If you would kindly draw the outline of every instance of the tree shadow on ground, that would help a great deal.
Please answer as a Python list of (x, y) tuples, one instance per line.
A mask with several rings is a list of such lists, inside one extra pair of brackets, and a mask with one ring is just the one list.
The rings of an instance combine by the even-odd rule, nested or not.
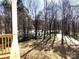
[[(41, 43), (34, 49), (42, 51), (40, 50), (49, 51), (52, 50), (50, 49), (55, 50), (53, 52), (57, 53), (60, 57), (61, 55), (61, 59), (79, 59), (79, 50), (74, 44), (75, 48), (73, 48), (73, 47), (68, 45), (68, 44), (65, 43), (64, 45), (59, 44), (59, 45), (53, 47), (53, 49), (51, 45), (50, 47), (51, 43), (49, 44), (46, 42), (42, 42), (44, 43)], [(46, 43), (46, 44), (45, 45), (45, 43)]]
[(76, 48), (76, 49), (69, 47), (71, 46), (67, 46), (59, 45), (61, 46), (57, 46), (53, 48), (55, 53), (56, 53), (60, 54), (58, 55), (61, 56), (62, 59), (65, 58), (63, 59), (68, 59), (69, 56), (70, 58), (71, 59), (79, 59), (79, 49)]
[(37, 42), (35, 42), (31, 45), (34, 47), (22, 56), (23, 58), (25, 55), (25, 59), (28, 53), (29, 54), (32, 50), (36, 50), (41, 51), (41, 50), (48, 51), (53, 50), (53, 52), (57, 53), (61, 58), (62, 59), (69, 59), (68, 57), (70, 57), (70, 59), (74, 59), (79, 59), (79, 49), (75, 48), (71, 48), (73, 47), (66, 45), (68, 44), (62, 45), (61, 44), (59, 45), (53, 46), (53, 48), (49, 45), (51, 45), (51, 43), (49, 44), (45, 41), (44, 40), (40, 41), (39, 43)]

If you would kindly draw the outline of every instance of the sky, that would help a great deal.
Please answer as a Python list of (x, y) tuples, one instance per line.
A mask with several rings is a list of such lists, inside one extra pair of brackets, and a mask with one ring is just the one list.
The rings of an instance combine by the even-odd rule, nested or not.
[[(79, 4), (79, 0), (70, 0), (71, 4)], [(40, 0), (39, 4), (40, 2), (42, 5), (43, 1), (44, 0)], [(53, 0), (57, 2), (60, 0)], [(2, 0), (0, 0), (1, 3)], [(49, 1), (51, 0), (47, 0)]]
[[(37, 3), (39, 1), (39, 9), (42, 9), (43, 8), (44, 0), (37, 0)], [(70, 0), (70, 2), (73, 5), (79, 4), (79, 0)], [(59, 4), (59, 0), (52, 0), (55, 1), (55, 3), (58, 3)], [(24, 0), (24, 2), (27, 5), (28, 2), (27, 1), (29, 0)], [(50, 3), (51, 0), (47, 0)], [(60, 0), (61, 1), (61, 0)], [(26, 3), (27, 2), (27, 3)]]
[[(39, 10), (43, 9), (44, 5), (42, 4), (44, 4), (43, 0), (35, 0), (35, 3), (38, 4), (38, 10)], [(29, 0), (23, 0), (24, 5), (29, 9), (29, 4), (28, 6), (29, 2), (27, 2), (31, 0)], [(33, 8), (33, 5), (32, 6)]]
[[(70, 0), (71, 4), (75, 5), (78, 4), (79, 4), (79, 0)], [(43, 2), (44, 4), (43, 0), (39, 0), (40, 7), (39, 9), (43, 7)], [(59, 0), (52, 0), (55, 1), (57, 4)], [(48, 0), (49, 3), (51, 0)], [(1, 3), (2, 0), (0, 0)], [(26, 1), (28, 0), (23, 0)], [(37, 1), (38, 1), (38, 0), (37, 0)]]
[[(36, 0), (36, 4), (38, 1), (39, 6), (38, 11), (42, 10), (44, 6), (44, 0)], [(79, 4), (79, 0), (70, 0), (70, 3), (73, 5)], [(23, 0), (26, 7), (27, 7), (28, 0)], [(58, 3), (59, 5), (59, 0), (52, 0), (56, 2), (54, 3)], [(48, 2), (49, 4), (51, 0), (47, 0)], [(2, 1), (4, 0), (0, 0), (0, 4), (1, 2)], [(60, 1), (61, 1), (62, 0), (60, 0)], [(1, 9), (1, 8), (0, 7), (0, 9)]]
[[(75, 5), (78, 4), (79, 4), (79, 0), (69, 0), (71, 4)], [(55, 3), (59, 3), (59, 0), (52, 0), (55, 1)], [(47, 0), (50, 2), (51, 0)], [(42, 1), (43, 0), (41, 0), (41, 1)], [(61, 1), (62, 0), (60, 0), (60, 1)]]
[(1, 1), (3, 0), (0, 0), (0, 5), (1, 3)]
[[(2, 15), (3, 11), (3, 7), (1, 5), (0, 7), (0, 15)], [(0, 0), (0, 5), (1, 3), (1, 1), (3, 0)]]
[(79, 0), (70, 0), (71, 4), (75, 5), (78, 4), (79, 4)]
[(2, 0), (0, 0), (1, 3)]
[[(38, 2), (39, 6), (38, 11), (41, 11), (44, 7), (44, 0), (35, 0), (37, 4)], [(70, 4), (74, 5), (79, 4), (79, 0), (69, 0), (70, 2)], [(23, 0), (26, 7), (29, 9), (29, 7), (27, 5), (29, 0)], [(62, 0), (53, 0), (51, 1), (53, 1), (58, 4), (60, 3), (58, 2)], [(48, 0), (47, 1), (49, 4), (51, 0)]]

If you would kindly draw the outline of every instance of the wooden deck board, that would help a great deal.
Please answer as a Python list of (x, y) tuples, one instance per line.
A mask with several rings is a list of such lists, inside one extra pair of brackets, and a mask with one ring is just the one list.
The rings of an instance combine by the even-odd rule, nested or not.
[(8, 58), (7, 59), (10, 57), (10, 54), (3, 54), (5, 55), (0, 55), (0, 59)]

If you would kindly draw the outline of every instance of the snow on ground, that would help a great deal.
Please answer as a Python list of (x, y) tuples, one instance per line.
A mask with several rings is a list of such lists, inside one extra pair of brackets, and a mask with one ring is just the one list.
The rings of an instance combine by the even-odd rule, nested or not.
[[(26, 55), (26, 59), (61, 59), (62, 57), (65, 58), (66, 57), (67, 59), (72, 59), (73, 58), (73, 55), (74, 53), (77, 53), (73, 51), (73, 49), (69, 51), (66, 51), (68, 54), (66, 55), (62, 53), (62, 54), (60, 50), (62, 49), (60, 47), (57, 47), (57, 44), (59, 45), (61, 43), (62, 34), (57, 34), (56, 36), (58, 37), (56, 37), (56, 42), (57, 42), (57, 44), (56, 45), (54, 45), (55, 46), (55, 49), (49, 49), (49, 50), (45, 51), (45, 49), (39, 50), (40, 47), (38, 46), (38, 48), (35, 48)], [(38, 41), (37, 40), (35, 41), (34, 40), (20, 44), (20, 55), (22, 56), (24, 54), (28, 51), (33, 48), (33, 43)], [(76, 44), (76, 45), (79, 45), (79, 41), (75, 40), (74, 38), (68, 36), (64, 36), (64, 43), (66, 40), (69, 45), (73, 45)], [(24, 59), (24, 57), (21, 57), (21, 59), (23, 58)], [(61, 50), (65, 52), (65, 50)], [(75, 48), (75, 46), (73, 48)], [(69, 56), (69, 55), (71, 55)], [(40, 41), (40, 40), (39, 40)], [(42, 46), (42, 45), (41, 45)], [(57, 47), (57, 48), (56, 48)], [(78, 59), (78, 58), (77, 59)]]
[[(63, 36), (65, 41), (68, 41), (66, 42), (70, 45), (79, 45), (79, 41), (71, 37), (67, 36)], [(62, 34), (57, 34), (57, 37), (58, 41), (62, 39)]]

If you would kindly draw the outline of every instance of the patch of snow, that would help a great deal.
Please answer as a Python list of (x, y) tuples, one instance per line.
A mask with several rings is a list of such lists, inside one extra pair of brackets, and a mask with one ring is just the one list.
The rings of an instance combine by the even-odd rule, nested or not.
[[(64, 40), (66, 40), (69, 45), (71, 44), (74, 45), (72, 44), (76, 45), (79, 45), (79, 41), (73, 38), (68, 36), (64, 36)], [(62, 38), (62, 34), (57, 34), (57, 40), (61, 40)]]

